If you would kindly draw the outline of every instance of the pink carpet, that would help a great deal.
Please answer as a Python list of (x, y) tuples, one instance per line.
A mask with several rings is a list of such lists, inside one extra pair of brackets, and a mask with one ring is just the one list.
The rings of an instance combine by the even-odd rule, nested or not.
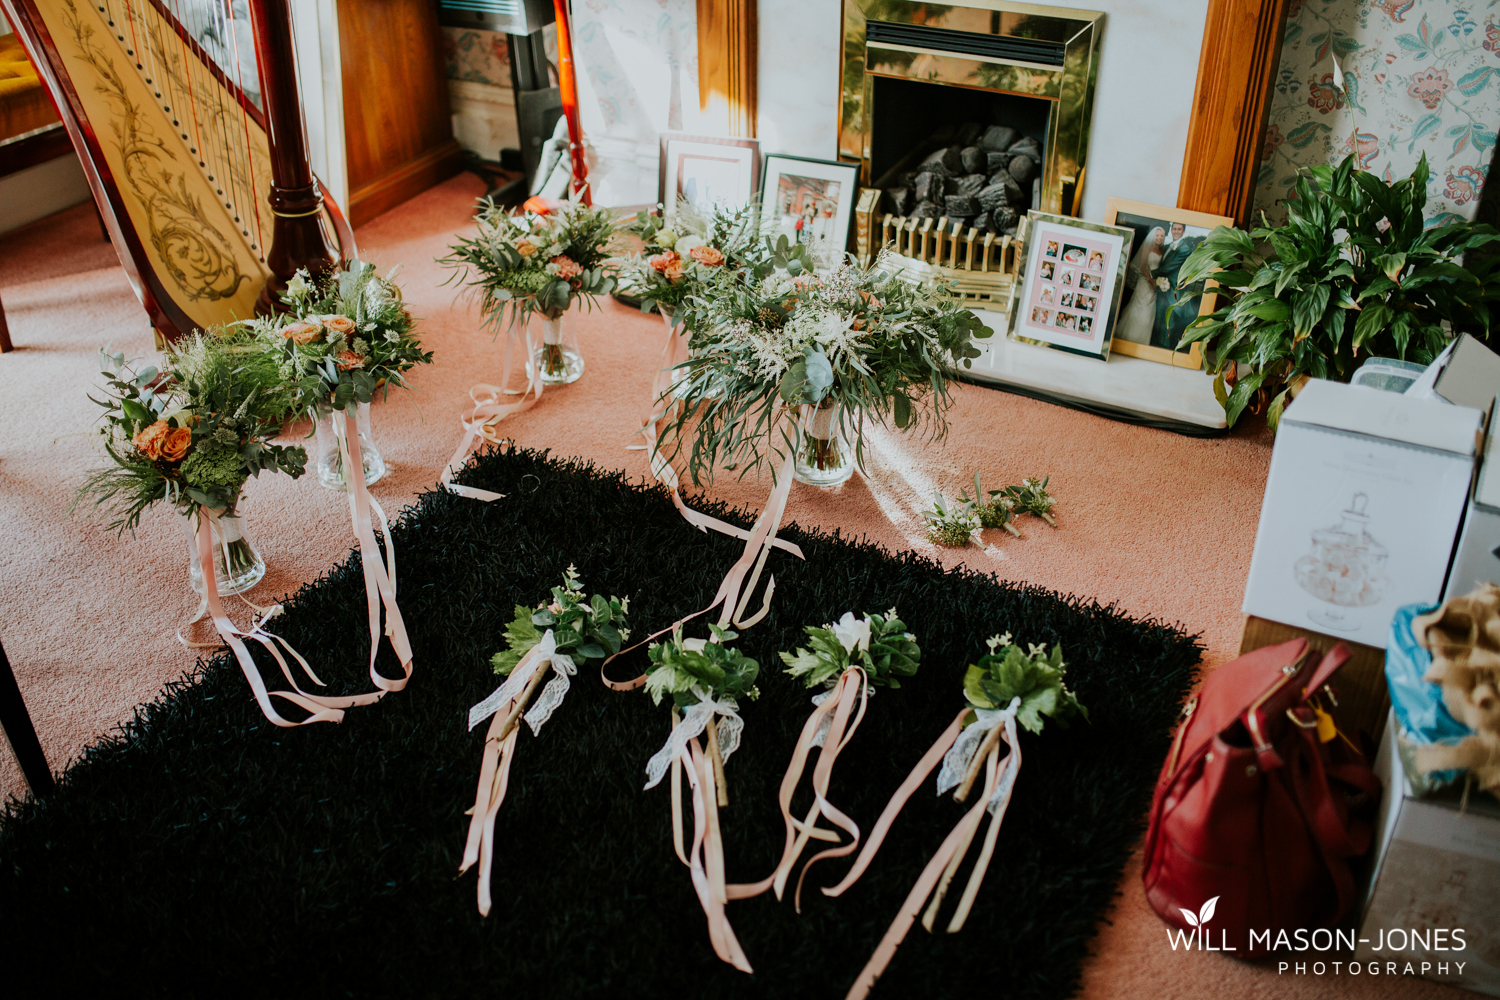
[[(1208, 441), (1135, 427), (981, 387), (959, 386), (946, 439), (936, 443), (876, 432), (868, 472), (836, 490), (793, 489), (787, 520), (817, 526), (1067, 593), (1117, 603), (1123, 612), (1180, 624), (1203, 636), (1209, 666), (1233, 658), (1241, 627), (1240, 604), (1271, 450), (1263, 426)], [(0, 358), (0, 521), (8, 543), (0, 551), (0, 634), (54, 769), (59, 769), (193, 664), (175, 633), (197, 604), (186, 583), (186, 543), (175, 514), (158, 509), (144, 519), (136, 539), (119, 540), (69, 503), (80, 476), (99, 461), (93, 434), (96, 409), (84, 396), (97, 377), (96, 351), (103, 345), (139, 358), (153, 351), (150, 327), (88, 205), (82, 205), (0, 238), (0, 290), (17, 350)], [(500, 378), (501, 357), (471, 301), (443, 283), (449, 273), (434, 263), (455, 233), (469, 229), (480, 181), (463, 174), (360, 229), (362, 255), (384, 267), (404, 264), (400, 281), (436, 363), (412, 375), (413, 393), (397, 393), (374, 408), (374, 434), (392, 472), (371, 490), (392, 513), (432, 484), (456, 445), (470, 385)], [(1457, 994), (1445, 987), (1402, 977), (1295, 976), (1205, 953), (1175, 953), (1140, 890), (1138, 855), (1122, 882), (1120, 899), (1093, 945), (1082, 994), (1090, 998), (1423, 997)], [(588, 368), (581, 382), (546, 393), (538, 407), (507, 422), (515, 441), (646, 476), (636, 429), (661, 346), (662, 322), (610, 301), (573, 319)], [(314, 579), (352, 546), (346, 500), (311, 481), (271, 477), (250, 482), (243, 511), (271, 569), (251, 598), (262, 604)], [(987, 530), (982, 548), (943, 550), (923, 540), (920, 513), (937, 487), (951, 495), (968, 484), (976, 467), (995, 487), (1034, 474), (1051, 474), (1059, 529), (1027, 518), (1024, 540)], [(769, 478), (738, 482), (727, 472), (708, 491), (732, 503), (760, 506)], [(17, 794), (25, 787), (11, 755), (0, 758), (0, 794)]]

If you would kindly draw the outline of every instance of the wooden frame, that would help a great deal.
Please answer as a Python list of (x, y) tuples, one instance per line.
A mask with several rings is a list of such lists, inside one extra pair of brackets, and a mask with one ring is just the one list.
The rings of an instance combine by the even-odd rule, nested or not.
[(754, 138), (757, 134), (757, 113), (758, 11), (757, 0), (697, 0), (696, 9), (700, 106), (703, 112), (716, 112), (728, 135)]
[[(1226, 216), (1210, 214), (1111, 197), (1107, 201), (1104, 222), (1119, 226), (1118, 216), (1122, 214), (1211, 230), (1219, 225), (1233, 225), (1233, 220)], [(1186, 352), (1123, 340), (1117, 337), (1112, 341), (1111, 352), (1144, 359), (1177, 367), (1202, 369), (1202, 356), (1201, 345), (1195, 341)], [(1200, 317), (1212, 313), (1217, 307), (1217, 282), (1210, 280), (1205, 285), (1198, 313)], [(1132, 246), (1132, 254), (1138, 248)]]
[(1241, 227), (1249, 222), (1256, 178), (1272, 94), (1272, 83), (1279, 66), (1287, 0), (1210, 0), (1178, 199), (1179, 208), (1231, 217)]
[(696, 151), (703, 155), (716, 147), (727, 147), (746, 151), (735, 154), (735, 158), (744, 161), (748, 167), (748, 185), (741, 190), (730, 203), (736, 208), (750, 204), (761, 187), (761, 154), (758, 140), (751, 138), (728, 138), (720, 136), (700, 136), (666, 131), (660, 135), (660, 151), (658, 201), (669, 216), (675, 210), (680, 178), (670, 159), (674, 147), (679, 154)]

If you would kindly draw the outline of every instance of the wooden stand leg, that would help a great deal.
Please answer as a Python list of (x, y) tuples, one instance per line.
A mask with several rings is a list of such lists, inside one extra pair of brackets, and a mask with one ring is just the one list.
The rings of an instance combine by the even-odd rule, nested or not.
[(4, 313), (3, 302), (0, 302), (0, 353), (10, 352), (14, 349), (10, 336), (6, 319)]
[(24, 775), (34, 794), (39, 797), (50, 792), (56, 785), (12, 670), (2, 647), (0, 647), (0, 723), (22, 769)]

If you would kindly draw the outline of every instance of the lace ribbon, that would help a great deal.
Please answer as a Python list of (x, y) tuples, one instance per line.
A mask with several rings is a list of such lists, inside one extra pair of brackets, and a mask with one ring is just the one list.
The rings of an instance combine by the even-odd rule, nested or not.
[(700, 700), (685, 709), (681, 719), (675, 723), (666, 743), (647, 763), (648, 783), (644, 786), (647, 791), (660, 783), (671, 763), (682, 755), (688, 742), (704, 732), (710, 719), (719, 716), (723, 721), (716, 725), (722, 763), (726, 765), (733, 752), (739, 747), (744, 724), (737, 712), (737, 701), (730, 697), (715, 701), (700, 685), (694, 684), (689, 692)]
[[(865, 871), (901, 807), (941, 759), (945, 765), (938, 782), (939, 795), (958, 782), (948, 783), (953, 771), (963, 776), (979, 749), (989, 747), (984, 757), (985, 781), (982, 796), (968, 809), (924, 869), (879, 945), (846, 995), (846, 1000), (864, 1000), (888, 965), (926, 902), (927, 906), (921, 922), (930, 933), (949, 886), (986, 814), (991, 818), (980, 853), (946, 931), (953, 934), (962, 929), (986, 873), (1021, 764), (1021, 756), (1015, 719), (1019, 699), (1013, 699), (1008, 709), (994, 711), (974, 710), (977, 720), (969, 729), (985, 728), (980, 736), (964, 741), (958, 729), (971, 710), (966, 707), (922, 759), (885, 808), (866, 847), (845, 879), (837, 886), (822, 890), (832, 897), (844, 892)], [(1009, 753), (1001, 765), (999, 742), (1009, 744)], [(991, 741), (987, 738), (992, 730), (1000, 730), (1000, 740)], [(956, 766), (964, 758), (963, 769)]]
[(520, 725), (513, 725), (507, 734), (504, 730), (516, 705), (530, 686), (538, 671), (552, 669), (556, 674), (524, 717), (535, 737), (561, 703), (569, 687), (569, 678), (577, 673), (572, 657), (557, 653), (554, 634), (549, 628), (538, 645), (529, 650), (498, 689), (470, 709), (468, 725), (470, 731), (487, 717), (491, 720), (484, 747), (480, 774), (460, 870), (461, 874), (478, 862), (477, 906), (481, 916), (487, 916), (492, 906), (490, 882), (494, 853), (494, 825), (508, 787), (509, 769), (514, 756)]
[[(517, 325), (513, 322), (507, 326), (501, 384), (497, 386), (479, 382), (470, 389), (470, 397), (474, 405), (468, 415), (460, 420), (465, 435), (440, 477), (440, 484), (451, 493), (487, 502), (503, 498), (503, 494), (453, 483), (452, 479), (463, 467), (481, 440), (491, 444), (499, 443), (502, 439), (495, 427), (508, 416), (528, 410), (539, 401), (543, 393), (544, 384), (534, 358), (534, 345), (529, 324), (526, 329), (524, 342), (527, 383), (525, 389), (520, 391), (503, 388), (509, 383), (512, 366), (512, 352), (518, 336)], [(500, 401), (502, 395), (520, 395), (522, 400), (504, 405)]]

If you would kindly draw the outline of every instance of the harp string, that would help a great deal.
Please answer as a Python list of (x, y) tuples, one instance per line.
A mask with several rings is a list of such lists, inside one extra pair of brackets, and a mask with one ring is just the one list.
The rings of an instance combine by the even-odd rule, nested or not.
[[(244, 78), (237, 25), (239, 20), (233, 16), (233, 0), (224, 0), (228, 10), (231, 33), (234, 42), (232, 54), (235, 71), (236, 83), (241, 93), (245, 93)], [(249, 155), (249, 115), (243, 107), (237, 105), (245, 137), (246, 151), (245, 163), (248, 170), (248, 183), (251, 190), (258, 192), (259, 188), (256, 183), (254, 159)], [(260, 198), (254, 197), (247, 200), (253, 211), (252, 219), (255, 230), (254, 242), (257, 247), (263, 246)], [(255, 90), (261, 97), (261, 109), (265, 107), (265, 99), (258, 78)], [(252, 71), (258, 74), (258, 66)], [(265, 260), (263, 251), (260, 259)]]

